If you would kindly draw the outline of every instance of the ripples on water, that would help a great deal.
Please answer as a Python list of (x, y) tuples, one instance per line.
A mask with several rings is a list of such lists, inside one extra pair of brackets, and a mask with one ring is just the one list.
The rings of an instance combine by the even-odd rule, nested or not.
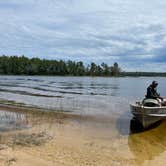
[[(150, 84), (153, 78), (142, 77), (136, 78), (125, 77), (123, 78), (93, 77), (55, 77), (33, 76), (1, 76), (0, 83), (0, 100), (6, 100), (30, 106), (55, 110), (70, 112), (84, 116), (85, 115), (94, 115), (96, 116), (101, 115), (111, 119), (109, 120), (113, 122), (116, 118), (116, 126), (120, 133), (124, 135), (130, 133), (130, 122), (132, 115), (130, 114), (129, 103), (136, 100), (140, 100), (144, 95), (146, 91), (146, 87)], [(166, 96), (165, 85), (165, 78), (155, 78), (159, 83), (159, 91), (162, 91), (162, 94)]]
[(1, 76), (0, 83), (0, 95), (1, 99), (9, 100), (33, 106), (51, 109), (67, 111), (73, 111), (76, 113), (83, 112), (90, 112), (96, 111), (100, 112), (99, 107), (102, 108), (103, 113), (104, 112), (103, 108), (108, 106), (108, 100), (105, 96), (116, 96), (119, 87), (116, 83), (112, 82), (105, 82), (98, 78), (95, 79), (86, 77), (29, 77), (5, 76)]
[[(119, 113), (123, 113), (129, 111), (129, 103), (141, 98), (145, 95), (146, 88), (153, 78), (148, 78), (144, 77), (138, 78), (127, 78), (129, 77), (122, 78), (90, 77), (55, 77), (33, 76), (1, 76), (0, 83), (0, 98), (5, 100), (9, 100), (28, 105), (50, 109), (60, 110), (67, 111), (72, 111), (75, 113), (98, 114), (114, 115)], [(161, 85), (162, 92), (166, 94), (166, 93), (163, 89), (165, 78), (157, 78), (157, 79)]]

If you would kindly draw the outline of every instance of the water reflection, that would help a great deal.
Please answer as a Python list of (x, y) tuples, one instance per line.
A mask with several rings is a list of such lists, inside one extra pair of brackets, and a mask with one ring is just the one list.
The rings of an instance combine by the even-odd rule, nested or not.
[(128, 145), (130, 149), (130, 151), (134, 154), (136, 162), (138, 165), (142, 165), (146, 160), (152, 160), (157, 156), (158, 156), (163, 152), (166, 150), (166, 134), (165, 130), (166, 126), (166, 122), (160, 123), (160, 122), (156, 124), (149, 129), (145, 131), (138, 122), (133, 119), (132, 118), (130, 125), (130, 134), (128, 137)]
[(163, 121), (159, 121), (153, 124), (147, 128), (144, 128), (140, 122), (134, 117), (130, 120), (130, 134), (132, 134), (144, 132), (148, 130), (151, 130), (159, 126), (162, 122)]
[(116, 127), (120, 134), (120, 135), (129, 137), (128, 138), (128, 146), (130, 150), (134, 156), (134, 159), (137, 165), (140, 166), (146, 161), (148, 160), (152, 160), (156, 157), (161, 155), (162, 153), (166, 151), (166, 131), (165, 133), (166, 125), (166, 120), (162, 121), (160, 121), (156, 123), (150, 127), (146, 129), (144, 129), (140, 123), (134, 118), (132, 116), (128, 111), (128, 115), (127, 112), (122, 114), (121, 115), (117, 120), (116, 123)]
[(30, 127), (29, 123), (28, 125), (28, 120), (26, 114), (18, 112), (12, 112), (0, 110), (0, 132), (10, 131), (13, 130), (17, 130), (24, 129)]
[(130, 112), (131, 111), (126, 112), (125, 110), (124, 113), (120, 115), (118, 119), (117, 118), (116, 127), (117, 129), (121, 135), (129, 135), (137, 133), (145, 132), (146, 131), (151, 130), (159, 126), (162, 122), (163, 121), (159, 121), (153, 124), (147, 128), (143, 128), (142, 124), (134, 117), (133, 116)]

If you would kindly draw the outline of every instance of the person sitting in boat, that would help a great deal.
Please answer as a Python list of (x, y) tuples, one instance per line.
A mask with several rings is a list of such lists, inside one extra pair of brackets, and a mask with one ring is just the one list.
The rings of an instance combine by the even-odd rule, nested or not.
[(158, 82), (157, 81), (153, 81), (151, 85), (148, 86), (147, 91), (146, 98), (150, 99), (154, 99), (159, 100), (162, 105), (166, 106), (166, 102), (163, 97), (161, 97), (159, 93), (157, 91)]

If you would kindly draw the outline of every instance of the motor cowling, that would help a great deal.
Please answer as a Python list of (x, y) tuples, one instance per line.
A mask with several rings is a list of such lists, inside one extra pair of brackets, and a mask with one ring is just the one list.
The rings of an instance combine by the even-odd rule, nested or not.
[(143, 98), (142, 104), (143, 106), (152, 107), (160, 107), (161, 105), (160, 101), (156, 99), (151, 99), (145, 98), (144, 100)]

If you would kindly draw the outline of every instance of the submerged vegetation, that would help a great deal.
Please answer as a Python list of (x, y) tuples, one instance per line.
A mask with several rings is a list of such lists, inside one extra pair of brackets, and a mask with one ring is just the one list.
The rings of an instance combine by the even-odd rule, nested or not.
[(106, 63), (96, 64), (93, 61), (92, 63), (88, 65), (83, 65), (85, 64), (81, 61), (78, 62), (69, 60), (68, 61), (58, 60), (53, 60), (34, 58), (28, 58), (24, 56), (18, 57), (20, 56), (8, 56), (2, 55), (4, 56), (0, 56), (0, 74), (9, 75), (47, 75), (68, 76), (166, 76), (166, 73), (145, 72), (124, 72), (119, 66), (117, 62), (116, 62), (111, 66), (107, 65)]
[(35, 146), (39, 146), (45, 143), (49, 140), (53, 138), (50, 136), (45, 132), (40, 132), (40, 133), (24, 134), (20, 133), (14, 136), (12, 140), (12, 145), (26, 146), (29, 147), (34, 145)]

